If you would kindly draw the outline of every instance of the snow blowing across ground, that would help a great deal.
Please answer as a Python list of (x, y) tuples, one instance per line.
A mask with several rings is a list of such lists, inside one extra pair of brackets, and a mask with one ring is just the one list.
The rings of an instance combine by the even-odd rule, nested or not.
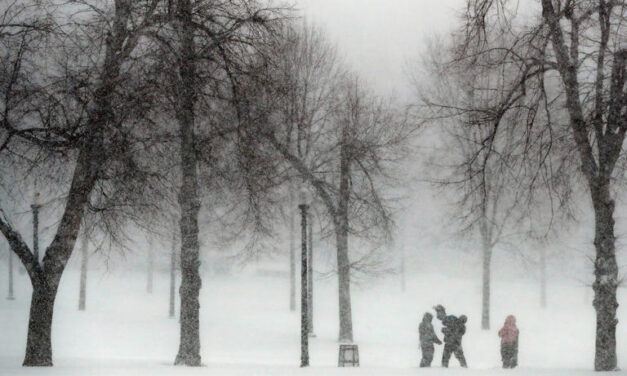
[[(594, 348), (594, 313), (588, 288), (576, 283), (564, 283), (550, 287), (548, 309), (540, 309), (536, 285), (533, 281), (495, 282), (493, 295), (492, 330), (480, 330), (480, 284), (441, 276), (422, 276), (408, 279), (406, 293), (401, 292), (397, 277), (355, 287), (353, 292), (355, 341), (359, 346), (361, 367), (357, 369), (337, 368), (338, 344), (337, 295), (335, 278), (316, 280), (314, 318), (315, 337), (310, 340), (311, 368), (299, 369), (300, 315), (288, 309), (289, 284), (284, 278), (277, 276), (242, 275), (238, 277), (204, 277), (201, 293), (201, 331), (203, 368), (176, 367), (172, 365), (178, 345), (178, 319), (168, 319), (168, 275), (155, 274), (153, 294), (146, 294), (144, 274), (94, 271), (90, 276), (86, 312), (77, 311), (79, 274), (69, 269), (63, 278), (55, 310), (53, 332), (54, 368), (22, 368), (31, 287), (26, 275), (16, 275), (16, 301), (0, 300), (0, 331), (2, 338), (0, 349), (0, 376), (33, 375), (85, 376), (236, 375), (486, 375), (592, 375)], [(463, 343), (470, 369), (462, 369), (454, 358), (449, 369), (439, 367), (443, 347), (437, 346), (432, 369), (419, 369), (418, 326), (424, 312), (435, 304), (443, 304), (451, 314), (465, 314), (469, 317)], [(500, 360), (498, 330), (509, 313), (517, 315), (520, 332), (519, 369), (502, 370)], [(627, 363), (626, 347), (627, 327), (619, 325), (618, 342), (619, 365)], [(434, 320), (436, 332), (441, 335), (439, 322)], [(619, 320), (623, 321), (624, 311), (619, 308)], [(0, 289), (7, 291), (3, 278)]]

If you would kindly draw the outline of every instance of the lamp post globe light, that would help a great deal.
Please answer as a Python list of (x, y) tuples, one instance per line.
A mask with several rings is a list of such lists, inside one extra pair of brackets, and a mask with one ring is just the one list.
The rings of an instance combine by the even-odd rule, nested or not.
[(301, 367), (305, 367), (309, 366), (308, 339), (309, 328), (308, 321), (308, 300), (307, 281), (308, 283), (307, 273), (308, 269), (307, 264), (307, 212), (309, 208), (309, 191), (302, 185), (299, 194), (299, 207), (301, 215), (301, 299)]

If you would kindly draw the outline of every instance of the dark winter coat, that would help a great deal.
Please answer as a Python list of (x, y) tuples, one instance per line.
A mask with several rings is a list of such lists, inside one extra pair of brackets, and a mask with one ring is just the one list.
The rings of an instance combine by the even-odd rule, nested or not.
[(438, 305), (434, 307), (437, 314), (437, 318), (441, 321), (443, 326), (442, 331), (444, 335), (443, 339), (445, 344), (460, 344), (462, 336), (465, 334), (465, 330), (466, 316), (461, 314), (460, 319), (453, 315), (446, 315), (445, 309), (442, 305)]
[(431, 322), (433, 317), (430, 313), (425, 313), (422, 321), (419, 327), (419, 338), (421, 346), (433, 346), (434, 343), (438, 344), (442, 344), (442, 343), (435, 333), (433, 326)]

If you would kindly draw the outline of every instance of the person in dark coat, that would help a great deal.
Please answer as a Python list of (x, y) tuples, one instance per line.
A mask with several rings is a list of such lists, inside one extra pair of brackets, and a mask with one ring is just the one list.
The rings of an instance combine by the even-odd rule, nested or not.
[(422, 359), (419, 367), (430, 367), (434, 356), (434, 343), (439, 345), (443, 344), (442, 343), (435, 333), (432, 323), (433, 315), (427, 311), (423, 316), (422, 322), (419, 326), (419, 337), (422, 355)]
[(509, 315), (506, 319), (503, 327), (499, 330), (498, 334), (501, 339), (501, 355), (503, 364), (503, 368), (513, 368), (517, 366), (518, 346), (518, 341), (519, 331), (516, 325), (516, 320), (513, 315)]
[(442, 331), (444, 335), (444, 347), (442, 359), (442, 367), (448, 367), (451, 354), (454, 354), (462, 367), (467, 367), (467, 365), (463, 351), (461, 341), (466, 329), (465, 324), (467, 320), (466, 316), (462, 315), (458, 318), (453, 315), (446, 315), (445, 309), (441, 304), (434, 307), (436, 311), (437, 318), (441, 321), (443, 326)]

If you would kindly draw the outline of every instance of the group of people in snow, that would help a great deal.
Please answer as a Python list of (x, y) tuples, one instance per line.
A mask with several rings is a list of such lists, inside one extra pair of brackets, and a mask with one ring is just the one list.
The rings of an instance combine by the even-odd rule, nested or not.
[[(441, 321), (442, 325), (444, 348), (442, 358), (442, 367), (448, 367), (449, 362), (451, 355), (455, 356), (463, 367), (467, 367), (462, 345), (462, 338), (466, 330), (467, 317), (464, 314), (457, 317), (453, 315), (447, 315), (445, 309), (442, 305), (437, 305), (433, 307), (436, 313), (437, 319)], [(516, 326), (514, 315), (509, 315), (506, 319), (503, 327), (499, 330), (498, 334), (501, 339), (501, 355), (503, 363), (503, 368), (513, 368), (517, 366), (518, 343), (518, 336), (519, 332)], [(432, 323), (433, 317), (432, 313), (426, 312), (419, 327), (419, 337), (422, 356), (420, 367), (430, 367), (434, 356), (435, 344), (441, 345), (443, 343), (436, 334)]]

